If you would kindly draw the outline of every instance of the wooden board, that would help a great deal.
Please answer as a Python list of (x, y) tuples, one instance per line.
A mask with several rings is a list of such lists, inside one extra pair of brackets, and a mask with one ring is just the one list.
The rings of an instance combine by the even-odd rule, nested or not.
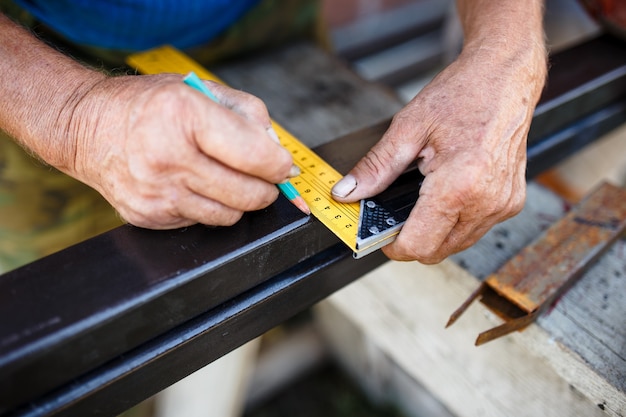
[[(621, 395), (621, 414), (626, 416), (626, 309), (626, 242), (622, 240), (615, 243), (611, 248), (559, 302), (547, 315), (540, 316), (538, 320), (539, 326), (547, 331), (548, 336), (567, 347), (573, 355), (580, 357), (601, 380), (606, 381), (605, 388), (614, 387)], [(498, 225), (475, 246), (451, 258), (477, 277), (482, 278), (498, 268), (506, 259), (536, 238), (542, 230), (564, 214), (568, 206), (561, 198), (534, 184), (529, 187), (529, 197), (522, 215)], [(581, 379), (576, 383), (585, 386), (584, 392), (598, 391), (595, 400), (601, 405), (604, 401), (602, 391), (595, 388), (596, 381)], [(570, 373), (565, 368), (563, 372)]]

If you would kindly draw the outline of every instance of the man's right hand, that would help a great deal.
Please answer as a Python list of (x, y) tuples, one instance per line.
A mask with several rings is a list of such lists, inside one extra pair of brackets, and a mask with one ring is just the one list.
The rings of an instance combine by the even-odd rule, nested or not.
[(265, 105), (257, 97), (207, 81), (210, 88), (220, 100), (219, 105), (183, 83), (180, 75), (162, 74), (151, 76), (134, 76), (105, 78), (95, 85), (75, 107), (66, 133), (73, 141), (73, 162), (65, 167), (66, 172), (95, 188), (116, 208), (123, 219), (134, 225), (156, 229), (176, 228), (196, 223), (212, 225), (233, 225), (245, 212), (265, 208), (277, 198), (278, 192), (275, 184), (288, 178), (292, 162), (290, 153), (270, 138), (270, 119)]
[(159, 229), (182, 227), (199, 222), (210, 225), (232, 225), (247, 211), (261, 209), (275, 200), (278, 194), (276, 184), (288, 178), (292, 165), (291, 154), (278, 144), (265, 106), (257, 97), (215, 84), (209, 85), (220, 101), (219, 105), (183, 83), (181, 75), (167, 74), (144, 76), (109, 77), (87, 68), (43, 43), (0, 13), (0, 72), (3, 76), (0, 86), (0, 127), (25, 147), (51, 165), (94, 188), (108, 200), (125, 220), (138, 226)]

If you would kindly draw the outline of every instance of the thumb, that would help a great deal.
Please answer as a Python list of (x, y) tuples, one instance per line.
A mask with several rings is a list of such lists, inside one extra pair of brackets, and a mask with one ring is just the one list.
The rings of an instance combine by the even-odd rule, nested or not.
[(337, 201), (352, 202), (375, 195), (386, 189), (410, 164), (415, 158), (418, 152), (417, 140), (407, 141), (407, 138), (398, 139), (392, 132), (391, 128), (383, 137), (354, 167), (344, 178), (335, 184), (331, 191), (332, 195)]

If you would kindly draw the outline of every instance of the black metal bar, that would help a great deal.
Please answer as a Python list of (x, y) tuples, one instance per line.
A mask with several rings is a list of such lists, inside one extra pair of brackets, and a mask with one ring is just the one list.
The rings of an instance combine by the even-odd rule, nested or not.
[(324, 298), (385, 261), (384, 256), (379, 253), (362, 261), (353, 260), (351, 251), (339, 244), (317, 254), (287, 271), (214, 309), (131, 351), (42, 399), (32, 406), (19, 411), (11, 416), (41, 416), (48, 415), (71, 416), (109, 416), (117, 414), (152, 394), (159, 391), (239, 346), (242, 339), (251, 340), (305, 308)]
[[(242, 220), (231, 228), (209, 228), (201, 225), (173, 231), (156, 231), (124, 226), (0, 276), (0, 415), (78, 377), (83, 374), (262, 283), (338, 242), (337, 238), (314, 218), (307, 217), (283, 198), (265, 210), (246, 214)], [(335, 154), (336, 169), (348, 169), (384, 129), (383, 125), (358, 138), (350, 136), (319, 148), (320, 155)]]
[(538, 140), (529, 143), (527, 154), (528, 161), (527, 168), (527, 177), (532, 178), (554, 166), (559, 162), (572, 155), (612, 130), (626, 122), (626, 100), (621, 100), (596, 111), (575, 121), (568, 126)]
[(550, 74), (540, 102), (535, 111), (528, 139), (528, 177), (531, 178), (559, 162), (626, 121), (626, 44), (608, 36), (601, 36), (557, 54), (550, 59)]
[[(262, 212), (251, 214), (231, 230), (195, 226), (184, 230), (168, 231), (151, 231), (130, 227), (122, 227), (7, 274), (0, 281), (2, 328), (0, 366), (2, 378), (0, 393), (0, 412), (32, 399), (31, 394), (40, 395), (117, 356), (257, 285), (336, 242), (330, 233), (292, 208), (290, 203), (283, 201)], [(311, 239), (302, 239), (304, 233)]]
[[(0, 415), (112, 415), (135, 404), (328, 295), (385, 260), (379, 252), (356, 262), (349, 258), (349, 251), (316, 220), (303, 217), (298, 210), (282, 199), (266, 210), (248, 215), (234, 228), (208, 228), (201, 226), (172, 231), (152, 231), (126, 226), (89, 240), (0, 277)], [(529, 172), (533, 175), (626, 120), (626, 87), (624, 81), (626, 47), (601, 37), (564, 56), (554, 58), (547, 90), (536, 113), (529, 142)], [(319, 154), (344, 173), (382, 136), (388, 122), (340, 139), (316, 149)], [(589, 66), (572, 78), (571, 70)]]

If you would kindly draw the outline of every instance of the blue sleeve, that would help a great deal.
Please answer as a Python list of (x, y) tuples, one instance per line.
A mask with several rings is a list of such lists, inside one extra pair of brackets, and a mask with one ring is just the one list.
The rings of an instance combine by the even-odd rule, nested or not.
[(206, 43), (221, 33), (259, 2), (259, 0), (71, 0), (14, 0), (45, 25), (77, 44), (132, 51), (143, 50), (165, 44), (170, 44), (180, 48), (190, 47)]

